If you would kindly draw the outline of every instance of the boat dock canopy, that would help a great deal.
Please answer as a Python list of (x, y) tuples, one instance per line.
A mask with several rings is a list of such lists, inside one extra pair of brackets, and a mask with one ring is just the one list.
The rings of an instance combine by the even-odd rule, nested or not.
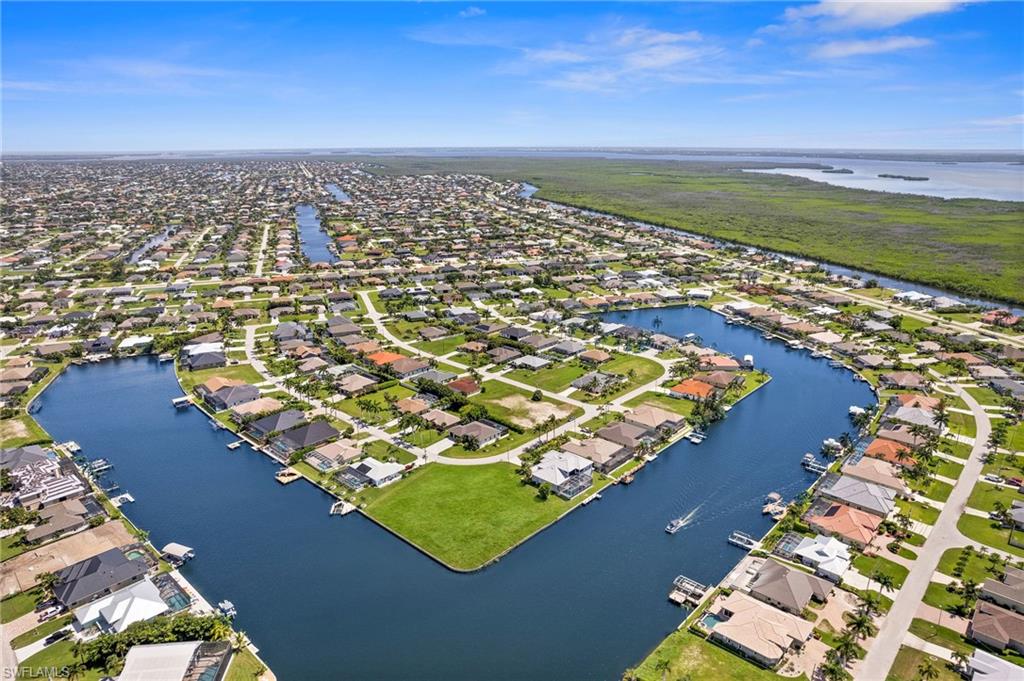
[(193, 549), (178, 543), (171, 542), (162, 549), (162, 553), (164, 554), (182, 561), (192, 558), (195, 554)]

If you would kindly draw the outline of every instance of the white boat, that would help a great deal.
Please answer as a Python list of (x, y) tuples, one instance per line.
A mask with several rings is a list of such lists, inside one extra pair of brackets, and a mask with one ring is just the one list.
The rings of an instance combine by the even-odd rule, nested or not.
[(699, 444), (703, 442), (706, 438), (706, 434), (703, 432), (698, 430), (694, 430), (687, 438), (691, 443), (695, 444)]
[(218, 603), (217, 608), (220, 613), (229, 619), (233, 618), (237, 615), (237, 611), (232, 602), (228, 600), (225, 600)]
[(81, 451), (81, 447), (77, 442), (73, 441), (67, 441), (63, 446), (69, 453), (74, 454)]
[(665, 529), (666, 532), (670, 534), (675, 534), (676, 533), (685, 526), (685, 522), (684, 518), (680, 517), (674, 519), (669, 522)]

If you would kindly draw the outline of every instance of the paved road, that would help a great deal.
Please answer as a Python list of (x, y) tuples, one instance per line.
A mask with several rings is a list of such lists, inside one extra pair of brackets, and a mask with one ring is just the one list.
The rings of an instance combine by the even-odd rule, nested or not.
[(973, 414), (977, 425), (977, 436), (969, 459), (965, 462), (963, 470), (923, 547), (918, 552), (918, 557), (903, 586), (898, 593), (893, 605), (857, 674), (857, 680), (880, 681), (886, 678), (926, 591), (943, 553), (948, 549), (970, 543), (957, 529), (957, 522), (963, 513), (970, 493), (981, 474), (985, 444), (989, 436), (991, 425), (985, 410), (972, 396), (959, 386), (951, 384), (954, 393), (965, 401)]

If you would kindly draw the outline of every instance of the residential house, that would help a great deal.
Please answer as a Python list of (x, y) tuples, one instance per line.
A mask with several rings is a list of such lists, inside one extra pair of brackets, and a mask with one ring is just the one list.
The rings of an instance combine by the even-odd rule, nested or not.
[(852, 558), (848, 548), (844, 543), (832, 537), (818, 534), (813, 539), (805, 537), (793, 551), (794, 557), (804, 564), (814, 568), (817, 574), (838, 584), (849, 567)]
[(554, 493), (565, 499), (571, 499), (588, 489), (592, 483), (593, 462), (588, 459), (566, 451), (550, 451), (544, 454), (540, 462), (531, 468), (531, 479), (535, 485), (548, 484)]
[(60, 603), (69, 609), (74, 609), (108, 595), (144, 579), (148, 569), (148, 565), (143, 558), (128, 559), (120, 549), (113, 548), (64, 568), (55, 573), (57, 580), (53, 589), (54, 595)]
[(812, 600), (821, 603), (825, 602), (834, 586), (826, 580), (768, 558), (759, 570), (749, 588), (749, 594), (753, 597), (786, 612), (799, 616)]
[(718, 599), (710, 610), (720, 621), (713, 626), (709, 638), (768, 668), (778, 666), (789, 652), (801, 649), (813, 632), (813, 625), (809, 622), (767, 604), (739, 591), (734, 591), (726, 597)]
[(1024, 615), (1002, 607), (991, 602), (979, 599), (976, 603), (966, 634), (968, 638), (1000, 651), (1008, 648), (1019, 653), (1024, 653)]
[(599, 471), (606, 474), (610, 473), (627, 461), (631, 454), (631, 450), (623, 445), (598, 437), (578, 441), (571, 439), (562, 446), (562, 450), (588, 459), (593, 462), (595, 468)]
[(830, 499), (875, 515), (885, 519), (895, 508), (895, 500), (896, 494), (894, 490), (877, 484), (858, 479), (848, 475), (840, 475), (837, 479), (819, 488), (818, 493), (822, 498)]

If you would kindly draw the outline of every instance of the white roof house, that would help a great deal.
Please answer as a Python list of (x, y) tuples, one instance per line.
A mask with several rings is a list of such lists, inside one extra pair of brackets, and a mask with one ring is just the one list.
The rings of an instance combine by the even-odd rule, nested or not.
[(148, 578), (115, 592), (103, 598), (89, 603), (75, 610), (75, 617), (84, 628), (96, 623), (104, 629), (120, 632), (135, 622), (148, 620), (169, 610), (167, 604), (161, 599), (159, 589)]
[(593, 468), (593, 462), (588, 459), (573, 453), (559, 450), (545, 453), (540, 462), (531, 468), (531, 474), (533, 482), (538, 484), (548, 483), (560, 497), (571, 498), (590, 487)]
[(118, 677), (118, 681), (181, 681), (187, 673), (201, 641), (186, 642), (140, 645), (132, 647), (128, 652), (122, 672)]
[(851, 556), (847, 545), (835, 538), (822, 535), (818, 535), (814, 538), (804, 538), (792, 553), (803, 562), (815, 568), (817, 573), (838, 583), (849, 568), (851, 560)]

